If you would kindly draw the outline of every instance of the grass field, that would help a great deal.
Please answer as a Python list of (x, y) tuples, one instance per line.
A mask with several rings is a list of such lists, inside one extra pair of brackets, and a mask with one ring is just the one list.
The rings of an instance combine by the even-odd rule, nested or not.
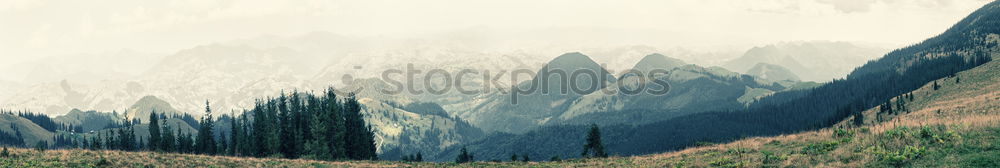
[(931, 167), (1000, 167), (1000, 123), (990, 122), (968, 125), (949, 125), (901, 126), (879, 132), (864, 128), (825, 130), (785, 136), (747, 139), (731, 143), (700, 147), (662, 154), (630, 157), (615, 157), (599, 159), (575, 159), (556, 162), (480, 162), (460, 164), (444, 163), (377, 161), (355, 161), (331, 162), (293, 159), (251, 158), (146, 152), (101, 151), (79, 150), (54, 150), (42, 151), (14, 148), (8, 149), (10, 154), (0, 159), (0, 167), (788, 167)]

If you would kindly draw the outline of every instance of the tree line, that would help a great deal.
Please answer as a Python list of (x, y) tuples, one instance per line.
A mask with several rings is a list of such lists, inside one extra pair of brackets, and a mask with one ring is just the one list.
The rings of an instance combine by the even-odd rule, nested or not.
[[(340, 98), (331, 87), (320, 94), (294, 92), (273, 98), (258, 99), (252, 109), (246, 109), (239, 115), (231, 114), (214, 117), (209, 101), (206, 102), (204, 115), (198, 121), (189, 115), (167, 115), (153, 111), (147, 116), (149, 136), (136, 136), (136, 126), (141, 124), (140, 117), (129, 118), (127, 114), (118, 122), (111, 123), (102, 130), (80, 135), (72, 135), (81, 132), (79, 126), (66, 125), (53, 122), (47, 124), (55, 134), (50, 141), (41, 140), (34, 144), (35, 149), (62, 148), (75, 148), (95, 150), (149, 151), (211, 155), (221, 155), (251, 157), (303, 158), (321, 160), (377, 160), (375, 135), (372, 129), (365, 121), (362, 107), (353, 93)], [(14, 132), (0, 131), (0, 145), (27, 147), (18, 127), (13, 122), (10, 126)], [(25, 113), (16, 114), (38, 123), (49, 123), (52, 119), (43, 114)], [(196, 128), (197, 132), (185, 130), (184, 126), (167, 124), (168, 119), (174, 119)], [(5, 114), (15, 115), (11, 112), (4, 111)], [(226, 125), (218, 125), (221, 120)]]
[(148, 144), (150, 150), (166, 152), (175, 152), (216, 155), (259, 157), (303, 158), (321, 160), (372, 160), (377, 159), (374, 131), (365, 122), (361, 107), (354, 94), (349, 94), (341, 100), (331, 87), (321, 94), (293, 92), (289, 94), (282, 93), (280, 97), (257, 100), (253, 108), (244, 111), (239, 115), (224, 115), (219, 119), (229, 121), (228, 128), (216, 127), (209, 103), (206, 101), (206, 112), (200, 121), (198, 134), (194, 135), (185, 134), (179, 131), (175, 134), (169, 125), (160, 126), (160, 119), (155, 112), (150, 115), (149, 137)]

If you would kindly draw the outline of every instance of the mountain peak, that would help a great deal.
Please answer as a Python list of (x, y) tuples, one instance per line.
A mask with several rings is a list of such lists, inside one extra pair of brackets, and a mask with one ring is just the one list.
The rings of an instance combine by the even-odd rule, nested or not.
[(657, 69), (670, 70), (687, 64), (682, 60), (670, 57), (658, 53), (654, 53), (644, 57), (633, 66), (633, 70), (636, 70), (645, 73)]
[(169, 115), (176, 114), (181, 114), (178, 110), (174, 109), (169, 103), (156, 97), (157, 96), (148, 95), (140, 99), (129, 108), (126, 114), (130, 117), (135, 118), (139, 118), (146, 122), (146, 120), (153, 111), (157, 112), (159, 114), (165, 114)]
[(571, 53), (566, 53), (559, 56), (550, 61), (549, 64), (556, 63), (569, 62), (567, 63), (578, 62), (586, 63), (586, 61), (589, 61), (590, 63), (597, 64), (597, 63), (593, 61), (590, 57), (579, 52), (569, 52)]
[(579, 52), (571, 52), (559, 56), (548, 62), (541, 70), (537, 72), (539, 74), (535, 77), (547, 77), (555, 73), (554, 70), (564, 71), (567, 75), (575, 73), (578, 71), (589, 71), (593, 73), (593, 75), (603, 76), (612, 74), (602, 66), (597, 63), (588, 56), (583, 54)]

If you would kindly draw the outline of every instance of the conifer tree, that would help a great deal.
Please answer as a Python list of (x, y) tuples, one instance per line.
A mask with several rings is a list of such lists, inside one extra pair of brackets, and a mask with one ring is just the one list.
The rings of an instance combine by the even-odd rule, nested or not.
[(177, 135), (177, 147), (176, 151), (179, 153), (190, 153), (191, 145), (191, 141), (192, 141), (190, 137), (187, 133), (182, 132), (182, 127), (178, 126)]
[(862, 126), (864, 123), (864, 116), (863, 111), (859, 111), (854, 114), (853, 120), (853, 124), (856, 126)]
[(240, 156), (239, 154), (240, 150), (238, 148), (240, 147), (242, 132), (241, 123), (232, 112), (229, 116), (234, 116), (233, 117), (230, 124), (231, 129), (230, 130), (230, 142), (229, 144), (227, 153), (230, 155), (235, 156)]
[(202, 154), (214, 155), (216, 152), (216, 144), (214, 135), (214, 123), (209, 102), (206, 100), (206, 108), (205, 115), (199, 125), (199, 131), (195, 139), (195, 153)]
[(149, 125), (148, 127), (150, 136), (148, 141), (149, 141), (148, 145), (146, 145), (150, 150), (155, 151), (160, 151), (162, 145), (160, 145), (161, 137), (161, 135), (159, 123), (159, 118), (154, 109), (150, 114), (149, 119)]
[(241, 115), (239, 125), (239, 129), (237, 149), (236, 153), (237, 153), (241, 156), (253, 156), (252, 145), (253, 140), (250, 139), (251, 131), (249, 131), (251, 128), (250, 121), (247, 117), (247, 111), (244, 111), (243, 115)]
[(292, 114), (287, 101), (287, 97), (285, 93), (281, 93), (276, 102), (277, 106), (278, 125), (279, 143), (280, 152), (287, 158), (296, 158), (297, 156), (294, 143), (295, 139), (292, 120), (291, 119)]
[[(313, 121), (310, 129), (313, 136), (311, 140), (307, 142), (306, 147), (307, 152), (312, 159), (325, 160), (330, 160), (336, 157), (331, 149), (333, 142), (331, 130), (332, 122), (336, 122), (330, 116), (334, 112), (320, 110), (313, 113)], [(311, 96), (308, 100), (314, 104), (320, 102)]]
[(586, 143), (583, 150), (582, 157), (586, 158), (595, 157), (607, 157), (607, 153), (605, 153), (601, 140), (599, 128), (596, 124), (592, 124), (589, 132), (586, 139)]
[(170, 126), (168, 124), (164, 124), (161, 138), (158, 148), (163, 151), (168, 152), (177, 152), (176, 141), (175, 135), (172, 130)]
[(0, 152), (0, 157), (4, 157), (5, 158), (10, 156), (10, 152), (9, 152), (7, 147), (5, 145), (2, 150), (2, 152)]
[(359, 160), (372, 160), (377, 159), (376, 149), (374, 141), (374, 134), (370, 128), (366, 123), (361, 112), (360, 104), (357, 101), (355, 96), (352, 92), (346, 99), (344, 104), (345, 112), (345, 125), (348, 130), (347, 133), (348, 134), (346, 144), (348, 155), (350, 159)]
[(297, 151), (296, 154), (297, 157), (305, 153), (305, 145), (308, 138), (307, 135), (309, 131), (310, 121), (306, 117), (303, 101), (301, 100), (301, 96), (297, 90), (294, 90), (289, 100), (289, 105), (292, 116), (291, 117), (291, 127), (293, 136), (292, 140), (291, 145), (294, 151)]
[(457, 157), (455, 162), (458, 163), (465, 163), (474, 161), (474, 156), (467, 151), (466, 147), (463, 147), (460, 149), (460, 153)]
[(280, 154), (280, 138), (278, 121), (277, 112), (277, 107), (276, 102), (272, 100), (267, 105), (265, 112), (266, 119), (267, 123), (262, 124), (266, 127), (266, 132), (262, 132), (263, 136), (264, 134), (266, 151), (267, 156), (271, 156), (276, 154)]
[[(351, 158), (350, 157), (347, 151), (352, 150), (349, 146), (348, 139), (350, 135), (344, 119), (345, 107), (340, 104), (333, 88), (328, 88), (325, 93), (325, 96), (318, 99), (320, 101), (316, 103), (316, 110), (326, 112), (325, 119), (330, 124), (329, 131), (332, 136), (330, 138), (332, 143), (330, 149), (334, 158), (341, 159)], [(320, 134), (312, 134), (315, 136), (323, 136)]]
[(227, 139), (225, 134), (221, 134), (221, 131), (220, 133), (219, 144), (217, 144), (216, 149), (216, 154), (224, 155), (228, 155), (227, 152), (228, 151), (227, 147), (229, 147), (228, 142), (227, 144)]

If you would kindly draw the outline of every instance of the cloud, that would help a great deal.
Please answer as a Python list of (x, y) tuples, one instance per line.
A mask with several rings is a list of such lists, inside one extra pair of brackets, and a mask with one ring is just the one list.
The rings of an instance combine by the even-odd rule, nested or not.
[(0, 62), (11, 55), (49, 55), (107, 51), (129, 48), (150, 52), (170, 52), (200, 44), (265, 35), (292, 36), (314, 31), (324, 31), (356, 37), (408, 37), (480, 27), (507, 33), (516, 33), (567, 27), (596, 30), (572, 35), (574, 38), (585, 39), (620, 38), (607, 40), (659, 42), (665, 45), (698, 43), (725, 45), (733, 43), (756, 43), (795, 40), (827, 40), (872, 41), (891, 43), (910, 43), (940, 32), (986, 2), (979, 0), (632, 0), (628, 1), (610, 0), (554, 0), (546, 1), (524, 0), (493, 1), (481, 0), (434, 0), (412, 1), (372, 0), (309, 0), (287, 1), (253, 0), (181, 0), (169, 1), (147, 0), (109, 0), (96, 3), (84, 1), (32, 0), (0, 0), (0, 45)]

